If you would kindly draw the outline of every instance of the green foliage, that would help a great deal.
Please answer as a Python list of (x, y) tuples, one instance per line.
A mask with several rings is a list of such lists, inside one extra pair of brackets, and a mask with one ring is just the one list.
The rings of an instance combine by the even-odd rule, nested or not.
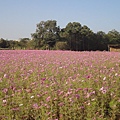
[[(85, 25), (82, 26), (79, 22), (69, 22), (66, 26), (66, 27), (61, 29), (58, 25), (57, 27), (57, 21), (55, 20), (49, 20), (45, 21), (42, 21), (35, 26), (37, 27), (35, 33), (33, 33), (31, 34), (32, 40), (31, 40), (28, 38), (21, 38), (20, 41), (15, 41), (11, 40), (9, 41), (2, 38), (0, 40), (0, 48), (19, 49), (52, 49), (50, 50), (58, 49), (63, 50), (61, 49), (76, 51), (93, 51), (98, 50), (102, 51), (104, 50), (108, 50), (108, 44), (120, 44), (120, 34), (118, 31), (114, 30), (109, 31), (107, 34), (102, 31), (97, 31), (99, 32), (95, 33), (89, 28)], [(64, 43), (58, 43), (60, 42), (64, 42), (68, 45), (63, 45)], [(61, 46), (64, 46), (63, 49)], [(56, 47), (57, 44), (57, 49)], [(59, 44), (60, 46), (58, 46)]]
[(68, 42), (57, 42), (56, 45), (55, 45), (57, 50), (68, 50), (69, 48), (68, 44), (66, 43)]
[(0, 40), (0, 48), (8, 48), (9, 44), (9, 41), (5, 40), (2, 38)]
[(110, 30), (112, 31), (109, 31), (107, 35), (111, 44), (120, 44), (120, 33), (119, 32), (115, 30)]
[[(37, 23), (37, 28), (35, 33), (32, 34), (32, 38), (33, 38), (36, 44), (36, 48), (39, 48), (44, 46), (47, 45), (50, 47), (48, 48), (54, 47), (54, 46), (57, 40), (58, 42), (59, 38), (59, 26), (58, 28), (55, 20), (49, 20), (47, 21), (41, 21), (38, 25)], [(41, 43), (44, 41), (44, 44)]]

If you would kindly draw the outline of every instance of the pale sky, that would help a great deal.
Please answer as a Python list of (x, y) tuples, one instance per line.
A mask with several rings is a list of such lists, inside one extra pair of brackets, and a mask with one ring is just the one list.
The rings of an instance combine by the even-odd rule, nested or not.
[(0, 0), (0, 38), (9, 39), (17, 39), (26, 37), (30, 38), (31, 37), (31, 33), (34, 33), (36, 29), (36, 23), (37, 25), (40, 21), (55, 20), (57, 21), (57, 25), (61, 28), (65, 27), (69, 22), (78, 22), (82, 25), (86, 25), (94, 32), (102, 31), (107, 33), (109, 31), (113, 29), (118, 30), (116, 31), (120, 32), (120, 0)]

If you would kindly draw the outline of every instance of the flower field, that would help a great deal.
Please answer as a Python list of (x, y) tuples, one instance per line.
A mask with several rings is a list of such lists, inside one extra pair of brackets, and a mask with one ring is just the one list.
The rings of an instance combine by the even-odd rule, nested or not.
[(120, 118), (120, 52), (83, 52), (63, 51), (59, 51), (25, 50), (1, 50), (0, 53), (0, 120), (119, 120)]

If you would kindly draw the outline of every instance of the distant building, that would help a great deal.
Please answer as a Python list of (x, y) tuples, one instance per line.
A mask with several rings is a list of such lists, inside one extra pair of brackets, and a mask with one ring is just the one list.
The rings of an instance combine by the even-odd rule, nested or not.
[(108, 50), (111, 52), (120, 52), (120, 44), (109, 44), (108, 46)]

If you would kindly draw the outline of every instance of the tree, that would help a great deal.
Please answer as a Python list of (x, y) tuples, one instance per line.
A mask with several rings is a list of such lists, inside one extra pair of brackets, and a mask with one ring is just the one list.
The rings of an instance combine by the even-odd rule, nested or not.
[(0, 48), (8, 48), (9, 46), (9, 42), (8, 41), (3, 39), (2, 37), (0, 40)]
[(45, 24), (44, 26), (45, 22), (43, 21), (41, 21), (38, 25), (37, 23), (37, 28), (35, 33), (31, 34), (32, 37), (35, 44), (34, 47), (36, 49), (42, 47), (41, 42), (41, 41), (45, 40), (43, 39), (44, 37), (45, 27), (44, 29)]
[(48, 44), (49, 48), (50, 48), (54, 46), (57, 40), (58, 42), (59, 38), (59, 33), (60, 29), (58, 25), (57, 27), (57, 24), (55, 20), (50, 20), (46, 21), (41, 21), (38, 25), (37, 23), (37, 28), (35, 33), (32, 34), (32, 38), (34, 39), (36, 43), (36, 47), (39, 48), (45, 46), (43, 45), (47, 46)]
[(28, 43), (30, 39), (28, 38), (21, 38), (19, 44), (19, 45), (21, 48), (22, 49), (26, 49), (28, 45)]
[(66, 26), (65, 30), (64, 28), (67, 39), (67, 42), (70, 48), (70, 50), (79, 50), (80, 45), (79, 47), (78, 45), (80, 41), (78, 40), (80, 40), (80, 36), (81, 24), (77, 22), (72, 22), (74, 23), (69, 22)]
[(109, 41), (107, 35), (106, 36), (105, 32), (101, 31), (98, 31), (96, 35), (96, 50), (108, 50), (108, 45)]
[(109, 31), (107, 35), (109, 39), (109, 43), (112, 44), (120, 44), (120, 33), (114, 29), (110, 31)]
[[(32, 40), (26, 40), (26, 38), (23, 38), (19, 41), (21, 42), (9, 42), (6, 44), (10, 43), (10, 47), (13, 46), (12, 48), (15, 48), (15, 46), (21, 47), (21, 49), (25, 48), (30, 49), (64, 49), (76, 51), (80, 51), (101, 50), (107, 50), (108, 48), (108, 44), (120, 44), (120, 34), (118, 31), (114, 30), (108, 32), (108, 34), (106, 34), (102, 31), (98, 31), (97, 33), (93, 33), (92, 30), (85, 25), (83, 26), (78, 22), (69, 22), (66, 26), (65, 28), (60, 29), (59, 25), (58, 27), (57, 25), (57, 21), (55, 20), (49, 20), (45, 21), (41, 21), (41, 22), (37, 24), (35, 33), (31, 34), (32, 38)], [(3, 43), (5, 44), (5, 41), (3, 41), (2, 45), (1, 43), (0, 43), (3, 47)]]
[(91, 50), (90, 46), (91, 42), (91, 40), (93, 33), (90, 29), (91, 28), (89, 28), (85, 25), (81, 28), (81, 32), (80, 30), (82, 45), (81, 43), (82, 47), (81, 46), (82, 50)]
[(57, 50), (68, 50), (69, 48), (67, 42), (56, 42), (56, 46), (55, 46)]

